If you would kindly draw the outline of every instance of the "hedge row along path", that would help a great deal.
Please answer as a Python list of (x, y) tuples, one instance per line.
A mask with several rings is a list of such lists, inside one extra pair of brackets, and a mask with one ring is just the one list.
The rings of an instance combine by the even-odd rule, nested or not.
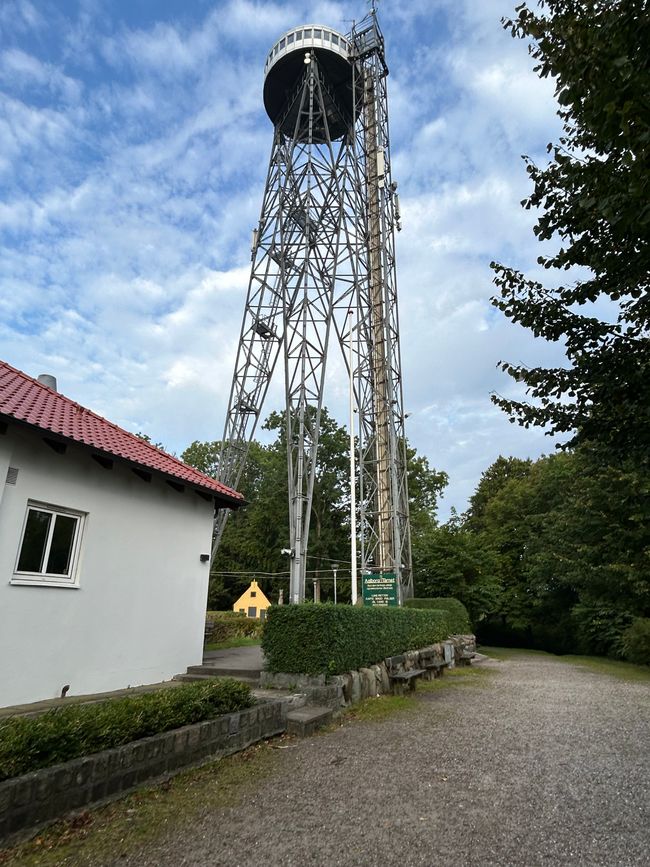
[[(161, 831), (156, 840), (115, 853), (109, 864), (132, 865), (330, 865), (461, 865), (467, 867), (554, 865), (646, 865), (650, 844), (650, 680), (626, 682), (544, 654), (516, 653), (482, 663), (480, 672), (460, 670), (446, 687), (419, 691), (414, 708), (379, 721), (353, 721), (306, 740), (283, 740), (270, 773), (246, 785), (241, 804), (213, 809)], [(86, 864), (81, 850), (74, 864)]]

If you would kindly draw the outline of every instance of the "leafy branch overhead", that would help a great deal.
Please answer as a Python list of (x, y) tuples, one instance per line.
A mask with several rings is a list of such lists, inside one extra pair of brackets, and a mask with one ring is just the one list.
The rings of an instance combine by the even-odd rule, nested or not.
[(521, 205), (541, 210), (534, 230), (539, 240), (558, 244), (553, 253), (539, 255), (538, 262), (544, 269), (565, 272), (571, 279), (552, 289), (501, 263), (492, 263), (500, 294), (491, 300), (510, 319), (549, 341), (564, 341), (569, 366), (565, 368), (529, 367), (503, 362), (502, 369), (526, 385), (531, 403), (494, 395), (493, 400), (519, 424), (547, 426), (549, 434), (572, 434), (566, 445), (589, 443), (614, 460), (631, 454), (647, 461), (650, 445), (650, 183), (650, 11), (646, 0), (542, 0), (536, 13), (524, 3), (516, 8), (517, 17), (502, 22), (514, 37), (532, 40), (529, 48), (539, 77), (553, 77), (564, 132), (557, 143), (547, 145), (551, 160), (543, 169), (524, 157), (534, 191)]

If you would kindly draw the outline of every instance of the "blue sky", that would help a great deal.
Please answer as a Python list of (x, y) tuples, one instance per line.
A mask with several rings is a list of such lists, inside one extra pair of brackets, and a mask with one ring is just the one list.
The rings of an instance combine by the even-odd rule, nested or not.
[[(267, 51), (284, 29), (315, 21), (345, 32), (368, 11), (364, 1), (322, 3), (179, 0), (1, 0), (0, 11), (0, 357), (32, 375), (54, 373), (62, 392), (131, 431), (143, 431), (178, 454), (192, 441), (221, 438), (248, 278), (251, 230), (257, 223), (273, 134), (262, 104), (262, 72)], [(546, 144), (559, 133), (551, 82), (536, 79), (525, 45), (501, 29), (500, 17), (511, 14), (515, 0), (386, 0), (379, 9), (387, 46), (393, 173), (399, 184), (404, 231), (396, 238), (405, 401), (410, 441), (451, 480), (440, 514), (464, 507), (481, 474), (500, 453), (532, 458), (553, 448), (548, 437), (513, 425), (489, 402), (490, 391), (516, 396), (519, 388), (495, 367), (500, 358), (533, 365), (563, 363), (562, 347), (535, 340), (491, 308), (491, 259), (499, 259), (536, 275), (539, 246), (532, 233), (534, 215), (519, 204), (529, 190), (521, 153), (544, 163)], [(340, 361), (332, 358), (326, 405), (345, 423), (347, 398), (336, 382)], [(280, 383), (264, 409), (280, 408)]]

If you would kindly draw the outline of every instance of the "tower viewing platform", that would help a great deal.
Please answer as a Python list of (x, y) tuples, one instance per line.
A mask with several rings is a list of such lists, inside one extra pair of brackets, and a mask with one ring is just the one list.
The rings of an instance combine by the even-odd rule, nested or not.
[[(299, 26), (284, 33), (276, 42), (268, 54), (264, 69), (264, 104), (268, 115), (274, 125), (281, 121), (280, 130), (288, 136), (293, 135), (299, 106), (291, 99), (305, 71), (305, 57), (314, 55), (322, 72), (329, 98), (336, 104), (336, 111), (328, 111), (329, 137), (333, 141), (344, 135), (350, 126), (340, 118), (342, 114), (348, 117), (351, 125), (353, 114), (353, 70), (349, 59), (351, 46), (347, 38), (333, 29), (323, 25), (312, 24)], [(291, 106), (287, 113), (287, 105)]]

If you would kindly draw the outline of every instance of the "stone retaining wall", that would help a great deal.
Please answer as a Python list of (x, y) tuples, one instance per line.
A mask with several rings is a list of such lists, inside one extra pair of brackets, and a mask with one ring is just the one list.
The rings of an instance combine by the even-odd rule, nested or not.
[[(392, 692), (385, 660), (378, 664), (337, 675), (320, 675), (312, 676), (297, 674), (261, 672), (261, 684), (262, 688), (293, 689), (307, 693), (309, 704), (323, 704), (336, 709), (357, 703), (363, 699)], [(447, 660), (452, 668), (463, 651), (475, 652), (476, 648), (475, 635), (453, 635), (448, 640), (417, 650), (404, 652), (405, 670), (420, 668), (420, 653), (434, 651), (434, 659)]]
[(9, 841), (24, 837), (57, 819), (91, 805), (96, 805), (118, 798), (138, 786), (208, 760), (233, 754), (262, 739), (282, 733), (286, 728), (287, 701), (270, 701), (261, 703), (251, 708), (146, 738), (106, 751), (26, 774), (0, 783), (0, 840)]

